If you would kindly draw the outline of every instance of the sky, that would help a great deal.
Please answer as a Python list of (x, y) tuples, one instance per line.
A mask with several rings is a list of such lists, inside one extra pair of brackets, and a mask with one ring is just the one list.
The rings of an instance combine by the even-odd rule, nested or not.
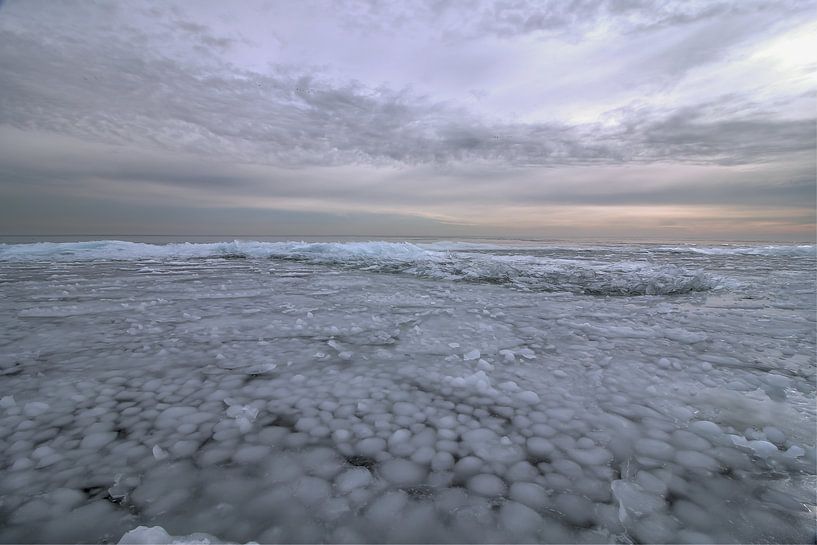
[(28, 234), (321, 235), (662, 239), (667, 240), (811, 240), (815, 239), (817, 122), (817, 1), (805, 0), (665, 0), (329, 1), (95, 1), (8, 0), (0, 3), (0, 235)]

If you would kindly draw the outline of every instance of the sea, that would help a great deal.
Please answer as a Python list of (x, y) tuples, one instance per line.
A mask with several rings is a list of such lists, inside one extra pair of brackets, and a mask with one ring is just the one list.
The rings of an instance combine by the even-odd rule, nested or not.
[(817, 422), (817, 247), (814, 243), (726, 242), (646, 242), (358, 237), (118, 237), (4, 237), (0, 243), (0, 543), (815, 543)]

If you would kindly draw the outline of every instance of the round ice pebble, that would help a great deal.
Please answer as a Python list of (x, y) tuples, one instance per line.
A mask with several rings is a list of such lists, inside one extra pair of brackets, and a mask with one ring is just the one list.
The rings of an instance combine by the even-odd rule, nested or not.
[(377, 527), (389, 527), (404, 511), (409, 499), (408, 495), (402, 491), (388, 491), (371, 503), (367, 509), (364, 516), (367, 523)]
[(694, 432), (701, 434), (716, 435), (722, 433), (720, 426), (710, 421), (702, 420), (694, 422), (689, 425), (689, 429)]
[(328, 482), (322, 479), (316, 477), (304, 476), (297, 481), (293, 490), (293, 496), (302, 502), (306, 505), (314, 505), (319, 503), (331, 496), (331, 488)]
[(614, 458), (609, 451), (601, 447), (592, 447), (594, 448), (569, 449), (568, 453), (571, 458), (581, 464), (588, 466), (598, 466), (605, 465)]
[(355, 489), (369, 485), (372, 480), (372, 476), (368, 469), (360, 467), (356, 467), (348, 470), (340, 474), (335, 480), (335, 485), (338, 491), (344, 494), (348, 493)]
[(532, 405), (538, 404), (540, 401), (540, 397), (535, 392), (531, 391), (523, 391), (515, 394), (516, 398), (525, 403)]
[(370, 437), (360, 441), (356, 444), (355, 449), (360, 455), (372, 457), (386, 450), (387, 444), (385, 440), (379, 437)]
[(534, 480), (539, 474), (539, 470), (527, 461), (521, 461), (511, 466), (504, 475), (506, 480), (513, 482), (529, 482)]
[(764, 426), (763, 431), (769, 441), (776, 444), (783, 444), (786, 438), (785, 434), (779, 429), (775, 427), (771, 426)]
[(26, 403), (23, 409), (23, 413), (28, 417), (35, 417), (43, 414), (48, 411), (50, 407), (47, 403), (34, 401)]
[(185, 440), (179, 440), (171, 447), (171, 451), (174, 456), (181, 458), (192, 456), (198, 449), (199, 445), (199, 441)]
[(636, 441), (635, 444), (635, 449), (639, 454), (660, 460), (671, 460), (675, 452), (675, 448), (663, 441), (656, 439), (644, 438)]
[(479, 474), (469, 479), (467, 483), (467, 488), (472, 492), (479, 495), (488, 497), (501, 496), (505, 494), (506, 488), (504, 481), (495, 475), (491, 474)]
[(592, 522), (594, 514), (593, 503), (587, 499), (570, 493), (560, 493), (554, 499), (554, 505), (558, 511), (564, 515), (568, 522), (578, 526), (583, 526)]
[[(712, 457), (699, 452), (688, 450), (681, 450), (676, 453), (676, 460), (682, 465), (691, 469), (703, 469), (714, 470), (719, 467), (719, 463)], [(775, 446), (775, 451), (777, 450)]]
[(19, 524), (31, 523), (31, 522), (48, 518), (51, 514), (51, 505), (44, 500), (35, 498), (19, 507), (9, 518), (9, 522)]
[(481, 459), (473, 456), (466, 456), (457, 461), (454, 467), (454, 472), (459, 478), (464, 479), (473, 476), (480, 472), (484, 464)]
[(266, 458), (271, 453), (271, 447), (264, 445), (252, 445), (248, 446), (244, 446), (238, 449), (233, 455), (233, 461), (240, 464), (250, 464), (258, 462)]
[(437, 452), (433, 457), (431, 461), (431, 466), (434, 471), (446, 471), (451, 469), (454, 465), (454, 458), (450, 453), (446, 452)]
[(642, 543), (672, 543), (676, 540), (672, 539), (678, 529), (679, 524), (677, 520), (669, 515), (661, 513), (656, 513), (645, 516), (633, 521), (628, 521), (628, 530)]
[(530, 455), (537, 459), (545, 457), (552, 452), (553, 452), (554, 448), (553, 444), (548, 440), (541, 437), (532, 437), (527, 440), (526, 445), (528, 451)]
[(45, 496), (47, 500), (57, 506), (66, 510), (70, 510), (84, 502), (86, 500), (87, 496), (78, 490), (67, 488), (58, 488), (50, 492)]
[(401, 428), (393, 432), (389, 438), (388, 441), (390, 447), (399, 444), (408, 440), (411, 438), (411, 433), (409, 430)]
[(797, 458), (802, 456), (806, 453), (804, 449), (797, 445), (793, 445), (787, 450), (786, 450), (785, 454), (790, 457)]
[(411, 416), (416, 414), (420, 412), (419, 408), (415, 405), (411, 403), (399, 401), (401, 402), (395, 402), (392, 408), (392, 412), (397, 415)]
[(500, 512), (500, 520), (502, 524), (510, 533), (517, 534), (522, 534), (531, 536), (535, 534), (542, 523), (542, 517), (528, 506), (513, 501), (509, 501), (502, 505)]
[(80, 449), (98, 449), (114, 441), (117, 437), (117, 432), (96, 432), (85, 436), (80, 443)]
[(420, 484), (426, 478), (427, 470), (423, 467), (415, 463), (405, 459), (397, 458), (382, 463), (379, 468), (379, 473), (383, 478), (392, 483), (402, 486)]
[(546, 506), (548, 503), (547, 493), (543, 487), (537, 484), (529, 482), (518, 482), (512, 484), (510, 490), (509, 497), (513, 500), (534, 509), (540, 509)]
[[(427, 446), (423, 446), (418, 449), (412, 453), (410, 457), (413, 462), (423, 465), (426, 465), (430, 463), (437, 452), (431, 447)], [(451, 453), (445, 452), (444, 454), (449, 454)]]
[(774, 454), (778, 454), (778, 448), (773, 444), (767, 441), (761, 440), (753, 440), (748, 442), (748, 446), (754, 451), (755, 455), (762, 458), (766, 458)]

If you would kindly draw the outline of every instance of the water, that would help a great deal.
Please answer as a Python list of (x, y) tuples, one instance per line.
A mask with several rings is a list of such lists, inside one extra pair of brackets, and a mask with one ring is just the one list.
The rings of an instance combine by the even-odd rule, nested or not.
[(0, 542), (115, 542), (138, 526), (163, 528), (127, 534), (123, 541), (148, 536), (153, 542), (203, 531), (218, 540), (272, 542), (813, 542), (815, 535), (815, 249), (814, 245), (730, 244), (630, 244), (416, 239), (405, 242), (229, 242), (148, 244), (143, 241), (0, 245), (0, 419), (0, 521)]

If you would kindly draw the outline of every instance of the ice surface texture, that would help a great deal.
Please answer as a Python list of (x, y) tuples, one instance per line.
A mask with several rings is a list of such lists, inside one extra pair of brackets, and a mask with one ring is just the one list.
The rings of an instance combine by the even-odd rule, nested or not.
[[(368, 272), (401, 273), (426, 278), (507, 285), (523, 290), (542, 291), (559, 291), (603, 295), (633, 295), (674, 294), (713, 289), (719, 285), (718, 279), (699, 270), (690, 270), (671, 264), (649, 262), (639, 255), (637, 260), (616, 261), (552, 257), (548, 251), (529, 250), (527, 255), (482, 252), (444, 251), (423, 248), (414, 244), (386, 242), (317, 243), (269, 242), (244, 242), (193, 244), (187, 243), (159, 245), (119, 241), (0, 245), (0, 261), (74, 261), (230, 258), (268, 258), (334, 266), (338, 268), (363, 270)], [(430, 244), (429, 248), (446, 248), (445, 244)], [(492, 248), (487, 245), (471, 245), (477, 248)], [(567, 248), (568, 255), (576, 254)]]
[[(256, 542), (814, 542), (815, 431), (815, 257), (807, 253), (706, 253), (646, 246), (577, 248), (461, 247), (463, 251), (371, 243), (356, 246), (292, 244), (275, 256), (269, 246), (254, 256), (253, 243), (155, 246), (105, 242), (65, 246), (3, 246), (0, 252), (0, 542), (199, 541)], [(692, 270), (719, 281), (720, 289), (612, 297), (592, 295), (587, 285), (634, 284), (619, 271)], [(595, 271), (595, 279), (544, 291), (524, 282), (451, 281), (470, 279), (451, 270), (512, 266), (525, 279), (541, 266)], [(416, 274), (415, 267), (448, 273)]]

